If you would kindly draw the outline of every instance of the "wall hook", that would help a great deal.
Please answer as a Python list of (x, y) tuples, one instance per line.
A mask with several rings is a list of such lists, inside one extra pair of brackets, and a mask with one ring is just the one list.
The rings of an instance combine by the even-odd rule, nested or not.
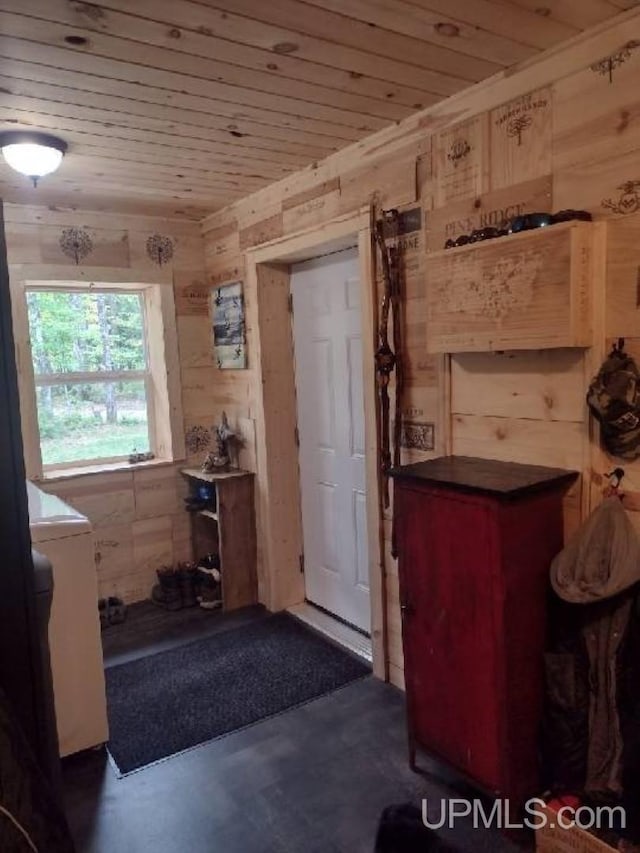
[(622, 498), (622, 495), (618, 492), (621, 482), (625, 475), (625, 471), (622, 467), (617, 467), (605, 475), (609, 481), (609, 485), (606, 491), (607, 496), (611, 496), (616, 495)]

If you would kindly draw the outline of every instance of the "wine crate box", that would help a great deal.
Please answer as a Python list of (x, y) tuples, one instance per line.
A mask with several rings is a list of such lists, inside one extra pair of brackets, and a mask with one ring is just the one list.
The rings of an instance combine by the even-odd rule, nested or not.
[(593, 225), (585, 222), (569, 222), (450, 249), (430, 254), (427, 261), (427, 352), (446, 353), (590, 346), (592, 341), (591, 314)]

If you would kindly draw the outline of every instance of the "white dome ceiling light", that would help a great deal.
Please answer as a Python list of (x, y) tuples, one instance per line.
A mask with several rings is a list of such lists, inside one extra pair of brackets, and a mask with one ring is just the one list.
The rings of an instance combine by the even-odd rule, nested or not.
[(32, 179), (35, 188), (40, 178), (53, 172), (59, 167), (68, 146), (66, 142), (54, 136), (45, 133), (25, 131), (6, 131), (0, 133), (0, 146), (5, 161), (14, 170)]

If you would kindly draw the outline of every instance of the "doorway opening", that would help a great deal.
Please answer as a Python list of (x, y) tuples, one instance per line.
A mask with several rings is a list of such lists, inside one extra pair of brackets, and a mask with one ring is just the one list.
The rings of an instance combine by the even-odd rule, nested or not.
[[(246, 252), (248, 292), (256, 294), (246, 320), (254, 331), (249, 356), (255, 368), (258, 522), (262, 546), (259, 564), (260, 597), (270, 610), (297, 608), (311, 601), (371, 635), (374, 674), (387, 678), (383, 611), (382, 533), (377, 438), (376, 379), (373, 358), (376, 336), (376, 294), (369, 209)], [(342, 327), (339, 347), (331, 333), (322, 344), (322, 329), (316, 328), (325, 309), (341, 318), (333, 323)], [(342, 455), (338, 452), (340, 441), (330, 447), (337, 417), (345, 421)], [(327, 288), (303, 284), (308, 275), (328, 278)], [(325, 272), (351, 262), (353, 271), (331, 276)], [(340, 504), (335, 487), (343, 480), (346, 485), (344, 503)], [(306, 344), (316, 338), (316, 350), (324, 351), (324, 368), (312, 345), (308, 354)], [(359, 408), (352, 401), (358, 384), (361, 391)], [(318, 407), (317, 399), (323, 381), (325, 402)], [(345, 599), (348, 578), (353, 596), (350, 604)], [(321, 468), (338, 458), (342, 461), (331, 470)], [(333, 360), (336, 348), (343, 353), (343, 362)], [(303, 327), (297, 332), (296, 302)], [(346, 414), (350, 406), (356, 417), (350, 421)], [(293, 297), (293, 322), (290, 313), (290, 293)], [(354, 333), (356, 314), (361, 322)], [(331, 371), (327, 360), (332, 349)]]

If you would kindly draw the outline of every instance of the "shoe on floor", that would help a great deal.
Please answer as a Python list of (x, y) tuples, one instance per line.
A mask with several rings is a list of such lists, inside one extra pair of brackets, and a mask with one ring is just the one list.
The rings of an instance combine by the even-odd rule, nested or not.
[(201, 583), (200, 576), (198, 569), (194, 563), (180, 563), (178, 569), (179, 585), (180, 589), (182, 606), (186, 608), (197, 606), (198, 603)]
[(108, 618), (109, 624), (113, 625), (122, 623), (126, 620), (127, 608), (123, 601), (118, 597), (112, 596), (107, 599)]
[(100, 622), (101, 630), (103, 630), (109, 626), (109, 613), (107, 599), (101, 598), (98, 602), (98, 606)]
[(159, 583), (153, 587), (151, 595), (152, 602), (158, 606), (170, 611), (182, 610), (183, 604), (180, 581), (180, 573), (172, 567), (167, 566), (163, 566), (156, 572)]

